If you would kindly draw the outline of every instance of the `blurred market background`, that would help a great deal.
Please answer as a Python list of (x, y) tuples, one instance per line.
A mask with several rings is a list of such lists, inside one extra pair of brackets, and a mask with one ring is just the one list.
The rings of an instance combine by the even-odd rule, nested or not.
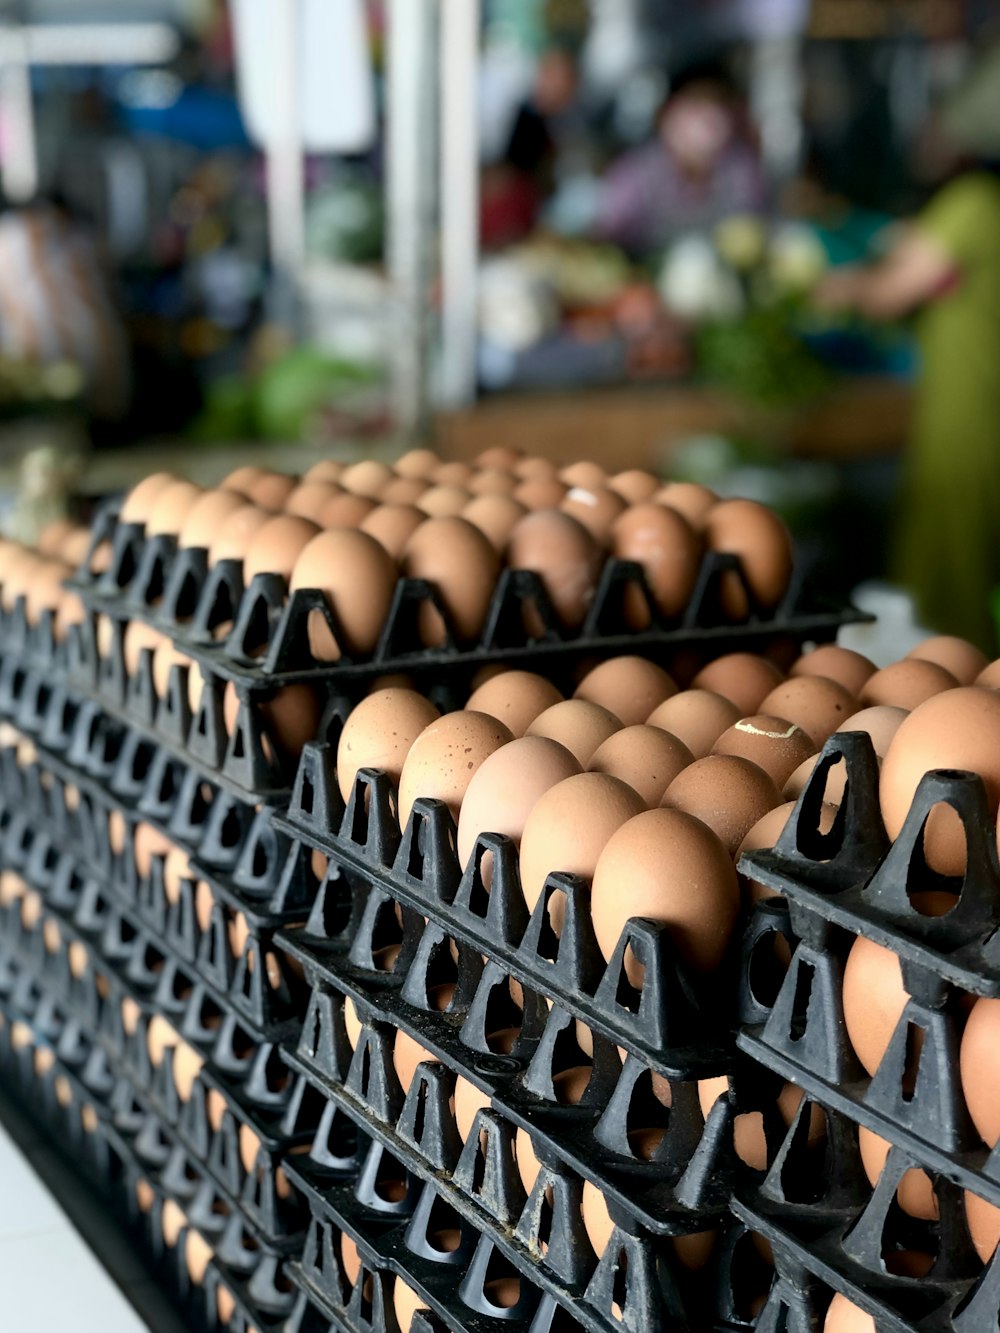
[[(452, 457), (470, 457), (498, 442), (545, 454), (650, 468), (772, 503), (802, 538), (811, 569), (838, 595), (885, 577), (889, 526), (920, 363), (911, 326), (813, 300), (829, 271), (882, 253), (898, 220), (918, 214), (940, 179), (939, 118), (1000, 36), (993, 0), (293, 0), (1, 0), (0, 14), (0, 496), (10, 532), (122, 488), (158, 466), (210, 483), (245, 460), (297, 471), (322, 454), (389, 457), (421, 436)], [(1000, 64), (993, 64), (962, 113), (985, 132), (1000, 124)]]

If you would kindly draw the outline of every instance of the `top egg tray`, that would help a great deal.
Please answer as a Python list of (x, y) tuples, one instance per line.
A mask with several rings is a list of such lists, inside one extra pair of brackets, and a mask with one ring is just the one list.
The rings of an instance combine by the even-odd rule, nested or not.
[[(677, 619), (665, 619), (654, 602), (640, 564), (610, 558), (605, 563), (587, 617), (578, 631), (568, 632), (561, 626), (539, 576), (530, 571), (505, 569), (496, 585), (480, 639), (463, 645), (435, 588), (425, 580), (400, 578), (378, 645), (368, 658), (352, 658), (346, 651), (336, 663), (316, 660), (309, 649), (309, 618), (321, 616), (337, 643), (344, 639), (323, 592), (304, 588), (290, 594), (284, 578), (261, 573), (245, 588), (240, 561), (221, 561), (209, 568), (205, 549), (178, 549), (173, 537), (146, 538), (140, 525), (120, 523), (110, 510), (95, 520), (90, 552), (71, 584), (91, 611), (143, 621), (172, 638), (177, 647), (219, 675), (250, 686), (316, 680), (360, 689), (375, 676), (396, 672), (437, 678), (443, 668), (471, 675), (481, 665), (501, 662), (511, 666), (576, 660), (594, 654), (604, 656), (637, 650), (665, 658), (680, 648), (700, 649), (707, 658), (738, 649), (760, 650), (778, 638), (801, 643), (833, 640), (840, 625), (867, 619), (861, 613), (815, 599), (794, 579), (781, 604), (769, 612), (756, 605), (736, 556), (706, 554), (688, 605)], [(724, 617), (719, 590), (724, 574), (740, 579), (750, 608), (748, 619), (737, 623)], [(428, 603), (436, 609), (445, 628), (444, 644), (427, 648), (419, 633), (420, 612)], [(627, 592), (638, 590), (651, 614), (647, 629), (628, 628), (623, 608)], [(93, 551), (108, 541), (113, 549), (110, 567), (101, 574), (90, 573)]]

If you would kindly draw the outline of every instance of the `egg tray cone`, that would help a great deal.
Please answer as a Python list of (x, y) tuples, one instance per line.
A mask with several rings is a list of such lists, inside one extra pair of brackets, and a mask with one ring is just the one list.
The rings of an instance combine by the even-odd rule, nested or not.
[[(780, 986), (762, 1005), (745, 986), (739, 1046), (756, 1060), (799, 1085), (823, 1103), (905, 1149), (920, 1162), (1000, 1206), (1000, 1149), (988, 1149), (970, 1122), (959, 1073), (960, 1009), (966, 996), (1000, 994), (997, 927), (1000, 922), (1000, 869), (981, 779), (971, 774), (931, 772), (922, 779), (899, 837), (889, 846), (878, 809), (877, 764), (867, 735), (846, 733), (830, 740), (774, 851), (751, 853), (740, 860), (742, 872), (778, 891), (787, 900), (787, 912), (765, 901), (745, 941), (745, 955), (765, 948), (774, 933), (782, 934), (795, 951)], [(870, 1076), (861, 1065), (847, 1036), (842, 997), (845, 958), (858, 936), (870, 938), (898, 955), (909, 1000), (877, 1070)], [(944, 801), (959, 813), (969, 842), (965, 880), (944, 880), (925, 865), (921, 830), (931, 808)], [(818, 813), (829, 765), (844, 760), (849, 770), (847, 797), (830, 834), (818, 835)], [(941, 886), (962, 891), (958, 903), (944, 918), (921, 915), (913, 904), (913, 894)]]
[[(664, 653), (701, 644), (709, 658), (741, 648), (752, 650), (784, 636), (798, 643), (833, 640), (840, 625), (868, 618), (852, 608), (822, 604), (794, 581), (780, 606), (772, 611), (758, 607), (735, 557), (708, 553), (686, 609), (676, 620), (665, 620), (656, 606), (640, 565), (608, 557), (581, 630), (569, 633), (562, 627), (539, 578), (529, 571), (508, 569), (501, 573), (479, 642), (463, 643), (435, 589), (423, 580), (400, 578), (378, 646), (367, 659), (353, 659), (345, 652), (338, 663), (317, 662), (310, 652), (306, 628), (310, 615), (321, 615), (339, 644), (345, 639), (321, 591), (302, 589), (290, 595), (285, 581), (275, 575), (259, 574), (244, 588), (240, 562), (222, 561), (210, 569), (204, 550), (178, 550), (174, 538), (158, 536), (147, 540), (140, 525), (119, 524), (110, 511), (97, 520), (89, 553), (71, 584), (92, 610), (116, 617), (138, 617), (171, 636), (178, 647), (227, 677), (251, 685), (312, 679), (363, 682), (381, 674), (404, 670), (439, 677), (444, 670), (462, 672), (468, 679), (483, 663), (505, 662), (510, 665), (636, 651)], [(739, 578), (751, 613), (744, 623), (725, 620), (719, 590), (723, 574)], [(421, 605), (432, 603), (447, 628), (442, 648), (426, 648), (416, 628)], [(651, 612), (648, 629), (630, 630), (622, 614), (625, 592), (636, 588)], [(90, 573), (94, 550), (111, 540), (113, 551), (110, 568), (98, 577)], [(215, 641), (220, 626), (234, 624), (224, 642)]]
[[(961, 1189), (943, 1176), (931, 1176), (940, 1216), (937, 1222), (922, 1222), (902, 1212), (895, 1198), (903, 1175), (918, 1164), (900, 1148), (892, 1148), (874, 1190), (861, 1165), (855, 1125), (834, 1111), (825, 1111), (826, 1135), (822, 1150), (810, 1145), (812, 1107), (807, 1097), (802, 1103), (776, 1159), (759, 1187), (739, 1191), (732, 1206), (737, 1217), (771, 1243), (784, 1284), (805, 1296), (816, 1281), (838, 1290), (874, 1317), (880, 1333), (988, 1333), (1000, 1320), (1000, 1256), (983, 1266), (974, 1252), (965, 1219)], [(893, 1256), (915, 1251), (933, 1256), (932, 1267), (922, 1275), (903, 1276), (893, 1271)]]

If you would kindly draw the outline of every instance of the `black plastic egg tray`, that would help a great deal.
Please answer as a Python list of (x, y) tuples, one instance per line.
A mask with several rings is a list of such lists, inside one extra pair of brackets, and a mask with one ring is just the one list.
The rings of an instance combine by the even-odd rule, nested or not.
[[(318, 590), (289, 591), (283, 578), (262, 573), (244, 588), (240, 561), (221, 561), (209, 569), (205, 550), (178, 549), (172, 537), (145, 538), (141, 525), (119, 524), (113, 510), (106, 510), (94, 525), (91, 549), (72, 583), (90, 609), (117, 618), (141, 618), (171, 637), (178, 647), (219, 674), (252, 687), (303, 680), (333, 683), (346, 694), (378, 675), (400, 671), (434, 680), (454, 671), (468, 679), (484, 664), (539, 665), (550, 671), (559, 659), (579, 660), (638, 650), (647, 656), (666, 657), (679, 648), (702, 647), (708, 657), (740, 648), (754, 651), (781, 637), (797, 643), (832, 640), (841, 624), (867, 619), (856, 611), (812, 603), (794, 580), (780, 607), (771, 613), (757, 609), (737, 557), (707, 554), (687, 608), (676, 621), (666, 621), (655, 605), (640, 565), (608, 558), (585, 621), (579, 632), (568, 634), (560, 625), (540, 578), (527, 570), (503, 570), (478, 644), (463, 645), (435, 588), (423, 580), (400, 578), (380, 641), (370, 657), (353, 661), (346, 652), (336, 664), (315, 661), (309, 649), (307, 627), (311, 615), (321, 615), (337, 642), (343, 637), (325, 598)], [(735, 625), (722, 614), (719, 591), (723, 575), (740, 578), (752, 611), (749, 620)], [(425, 648), (418, 633), (419, 612), (428, 603), (435, 607), (445, 627), (446, 642), (442, 648)], [(622, 611), (627, 592), (637, 589), (650, 610), (650, 627), (639, 632), (628, 628)], [(94, 551), (105, 541), (112, 543), (112, 564), (102, 575), (89, 574)], [(532, 637), (525, 623), (544, 629)], [(233, 628), (219, 641), (220, 626)]]
[[(1000, 1206), (1000, 1149), (988, 1150), (977, 1133), (966, 1110), (959, 1072), (960, 1011), (968, 996), (1000, 995), (1000, 878), (994, 829), (980, 777), (943, 770), (922, 778), (900, 836), (890, 846), (879, 814), (877, 763), (867, 735), (847, 733), (828, 741), (819, 764), (774, 850), (750, 853), (741, 860), (742, 873), (782, 894), (788, 905), (787, 927), (773, 917), (774, 929), (798, 943), (779, 991), (741, 1030), (737, 1043), (753, 1058), (803, 1087), (818, 1102), (842, 1113), (900, 1147), (927, 1166)], [(892, 950), (900, 959), (904, 985), (911, 997), (875, 1075), (867, 1075), (847, 1038), (842, 999), (844, 966), (850, 948), (860, 934)], [(944, 879), (927, 868), (923, 851), (923, 827), (932, 808), (944, 802), (956, 810), (967, 832), (968, 869), (964, 879)], [(848, 790), (835, 827), (824, 837), (815, 830), (829, 768), (842, 761), (848, 765)], [(922, 916), (913, 897), (934, 888), (961, 893), (957, 905), (945, 916)], [(768, 921), (766, 905), (757, 922)]]

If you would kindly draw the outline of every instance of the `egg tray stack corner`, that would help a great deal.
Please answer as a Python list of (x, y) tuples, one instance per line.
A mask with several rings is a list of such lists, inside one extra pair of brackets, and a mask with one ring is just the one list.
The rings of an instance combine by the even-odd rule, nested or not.
[[(890, 845), (879, 810), (877, 758), (867, 735), (849, 732), (831, 738), (775, 849), (745, 854), (741, 871), (780, 896), (760, 902), (744, 943), (748, 977), (769, 975), (752, 960), (772, 957), (779, 936), (790, 951), (790, 961), (779, 987), (744, 993), (738, 1046), (754, 1061), (804, 1089), (805, 1096), (766, 1173), (736, 1191), (735, 1214), (772, 1244), (779, 1277), (758, 1326), (763, 1329), (813, 1329), (825, 1304), (818, 1284), (840, 1293), (873, 1318), (878, 1333), (988, 1333), (1000, 1324), (1000, 1253), (977, 1255), (965, 1214), (964, 1190), (1000, 1207), (1000, 1152), (986, 1148), (972, 1124), (960, 1081), (958, 1009), (972, 997), (1000, 997), (1000, 869), (984, 785), (976, 775), (943, 770), (923, 776), (899, 836)], [(881, 1061), (871, 1076), (864, 1070), (848, 1039), (842, 994), (846, 956), (858, 937), (871, 940), (896, 954), (909, 999)], [(923, 829), (931, 810), (944, 804), (957, 813), (966, 832), (967, 868), (964, 878), (947, 880), (928, 868), (924, 857)], [(935, 1199), (936, 1220), (922, 1220), (903, 1211), (896, 1199), (901, 1180), (913, 1169), (926, 1173)], [(847, 791), (832, 829), (820, 833), (821, 810), (830, 771), (846, 766)], [(858, 1126), (874, 1132), (890, 1146), (874, 1188), (861, 1162)], [(923, 914), (919, 895), (935, 888), (961, 893), (957, 903), (944, 917)], [(906, 1266), (909, 1252), (934, 1256), (926, 1272)], [(822, 1149), (813, 1140), (817, 1108), (826, 1124)]]

